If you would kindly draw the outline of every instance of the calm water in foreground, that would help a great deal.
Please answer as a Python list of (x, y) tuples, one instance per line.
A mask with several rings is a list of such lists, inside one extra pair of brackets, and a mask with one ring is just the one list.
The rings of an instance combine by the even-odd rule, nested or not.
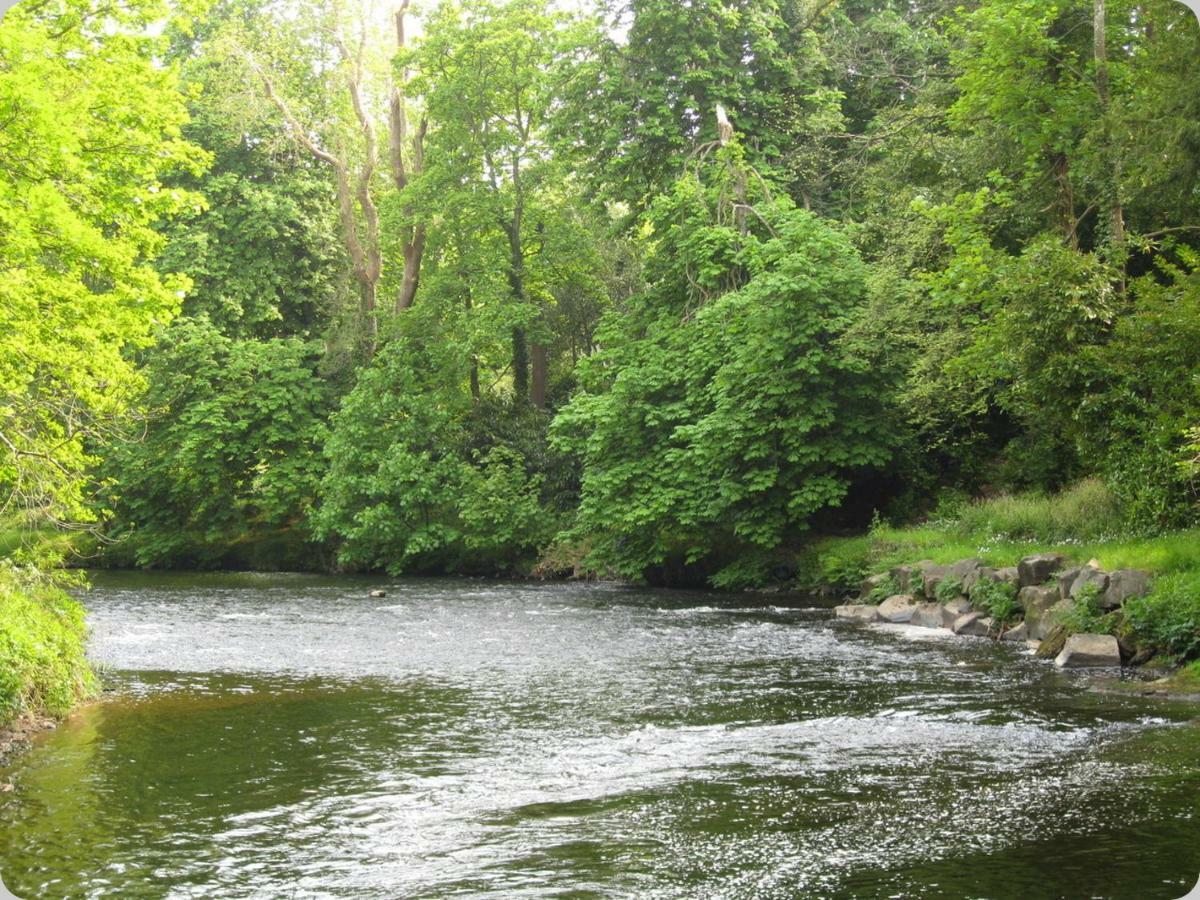
[[(765, 605), (764, 600), (578, 585), (515, 585), (462, 581), (374, 582), (290, 576), (109, 576), (86, 597), (94, 630), (93, 651), (114, 693), (78, 714), (0, 774), (18, 790), (0, 796), (0, 877), (20, 897), (799, 897), (1178, 898), (1200, 874), (1200, 708), (1090, 692), (1082, 676), (1060, 673), (1006, 644), (867, 629), (830, 620), (828, 611)], [(369, 599), (368, 589), (384, 586), (387, 599)]]

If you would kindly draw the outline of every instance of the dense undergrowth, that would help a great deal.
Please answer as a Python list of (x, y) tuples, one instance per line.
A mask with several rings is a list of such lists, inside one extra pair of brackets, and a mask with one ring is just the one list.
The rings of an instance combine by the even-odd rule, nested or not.
[(942, 503), (925, 523), (899, 528), (878, 521), (866, 535), (824, 538), (811, 545), (801, 559), (799, 582), (807, 587), (826, 585), (848, 590), (856, 588), (866, 574), (925, 559), (941, 564), (974, 557), (994, 566), (1011, 566), (1028, 553), (1058, 551), (1082, 563), (1095, 558), (1105, 570), (1133, 568), (1148, 570), (1154, 577), (1149, 595), (1129, 600), (1118, 614), (1104, 614), (1081, 605), (1070, 623), (1073, 631), (1098, 630), (1117, 632), (1141, 648), (1156, 652), (1167, 662), (1176, 663), (1200, 657), (1200, 528), (1142, 535), (1121, 527), (1123, 509), (1118, 499), (1098, 480), (1086, 480), (1058, 494), (1028, 493), (972, 502), (953, 497)]
[(86, 628), (83, 609), (62, 588), (32, 568), (14, 566), (7, 558), (0, 566), (0, 727), (26, 714), (60, 716), (66, 714), (74, 704), (94, 693), (96, 685), (95, 677), (85, 657)]

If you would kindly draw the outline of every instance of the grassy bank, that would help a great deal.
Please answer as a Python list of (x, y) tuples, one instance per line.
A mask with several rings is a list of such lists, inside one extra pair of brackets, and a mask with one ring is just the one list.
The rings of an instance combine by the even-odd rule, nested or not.
[(86, 632), (83, 609), (61, 589), (5, 564), (0, 564), (0, 728), (21, 716), (38, 715), (63, 716), (76, 703), (94, 693), (97, 684), (84, 652)]
[(1122, 512), (1116, 499), (1098, 481), (1085, 481), (1057, 495), (1016, 495), (975, 502), (949, 501), (924, 523), (902, 528), (879, 523), (865, 535), (826, 538), (813, 543), (800, 562), (800, 581), (807, 586), (830, 585), (847, 589), (855, 588), (867, 574), (922, 560), (943, 564), (974, 557), (994, 567), (1014, 566), (1022, 556), (1045, 551), (1058, 551), (1079, 562), (1097, 559), (1104, 570), (1144, 569), (1154, 576), (1150, 595), (1130, 601), (1121, 613), (1104, 619), (1081, 617), (1080, 624), (1121, 634), (1143, 648), (1153, 650), (1173, 664), (1200, 657), (1200, 528), (1153, 535), (1127, 533), (1121, 530)]

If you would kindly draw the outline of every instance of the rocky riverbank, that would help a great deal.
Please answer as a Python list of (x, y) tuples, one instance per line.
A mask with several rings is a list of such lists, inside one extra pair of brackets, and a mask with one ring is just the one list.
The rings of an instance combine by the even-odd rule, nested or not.
[(1153, 655), (1153, 648), (1140, 648), (1122, 638), (1114, 626), (1126, 601), (1148, 594), (1151, 586), (1150, 573), (1132, 568), (1106, 572), (1095, 559), (1079, 565), (1060, 553), (1044, 553), (1025, 556), (1014, 567), (988, 567), (979, 559), (964, 559), (946, 566), (926, 560), (874, 574), (865, 579), (854, 602), (835, 607), (837, 617), (866, 622), (884, 622), (945, 629), (962, 636), (1024, 642), (1041, 657), (1054, 659), (1056, 665), (1066, 668), (1113, 668), (1144, 663)]

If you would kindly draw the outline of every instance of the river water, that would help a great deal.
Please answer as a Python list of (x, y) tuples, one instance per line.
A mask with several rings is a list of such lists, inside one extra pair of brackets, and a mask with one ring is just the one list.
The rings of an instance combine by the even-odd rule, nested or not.
[(303, 576), (105, 574), (85, 598), (93, 629), (93, 653), (111, 690), (0, 773), (17, 790), (0, 795), (0, 877), (19, 897), (797, 897), (1178, 898), (1200, 874), (1200, 709), (1176, 702), (1097, 694), (1079, 674), (1062, 673), (1008, 645), (899, 628), (886, 630), (833, 621), (828, 611), (756, 598), (585, 585), (547, 585), (441, 580), (388, 582)]

